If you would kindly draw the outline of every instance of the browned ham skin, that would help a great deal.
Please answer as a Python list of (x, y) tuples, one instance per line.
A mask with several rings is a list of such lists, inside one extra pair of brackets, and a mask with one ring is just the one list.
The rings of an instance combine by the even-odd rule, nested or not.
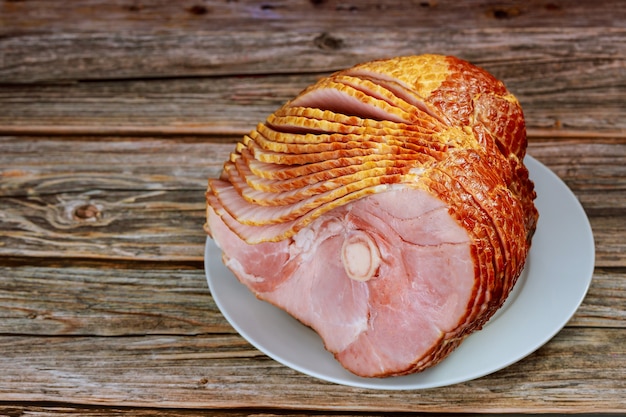
[(238, 143), (219, 178), (208, 180), (206, 230), (222, 250), (226, 267), (259, 298), (280, 307), (317, 332), (338, 361), (353, 374), (368, 377), (382, 377), (419, 372), (440, 362), (470, 334), (482, 327), (507, 298), (524, 266), (538, 218), (534, 204), (535, 192), (523, 162), (527, 144), (523, 112), (516, 98), (491, 74), (458, 58), (435, 55), (420, 55), (364, 63), (324, 78), (281, 107)]

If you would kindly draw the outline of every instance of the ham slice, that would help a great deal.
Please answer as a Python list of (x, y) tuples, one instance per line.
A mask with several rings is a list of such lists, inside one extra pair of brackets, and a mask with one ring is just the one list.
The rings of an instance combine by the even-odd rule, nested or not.
[(524, 267), (537, 221), (534, 189), (523, 161), (527, 146), (523, 113), (518, 102), (503, 84), (485, 71), (455, 57), (424, 55), (369, 62), (331, 75), (309, 87), (270, 116), (237, 144), (219, 179), (209, 179), (206, 230), (222, 250), (225, 264), (257, 297), (283, 309), (320, 334), (325, 346), (347, 370), (364, 377), (384, 377), (418, 372), (438, 364), (470, 334), (480, 329), (503, 304)]

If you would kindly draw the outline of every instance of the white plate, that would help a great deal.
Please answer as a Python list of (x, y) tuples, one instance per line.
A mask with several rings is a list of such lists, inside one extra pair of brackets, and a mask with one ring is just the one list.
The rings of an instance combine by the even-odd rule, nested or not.
[(595, 252), (592, 231), (585, 213), (575, 196), (553, 172), (531, 157), (525, 159), (538, 195), (536, 202), (540, 217), (526, 267), (508, 300), (483, 329), (471, 335), (451, 354), (439, 364), (423, 372), (406, 376), (385, 378), (362, 378), (349, 373), (324, 348), (321, 340), (316, 333), (276, 307), (258, 300), (221, 262), (221, 253), (212, 240), (208, 238), (205, 253), (205, 270), (211, 293), (219, 309), (232, 326), (253, 345), (268, 356), (289, 367), (316, 378), (348, 386), (395, 390), (418, 389), (444, 386), (474, 379), (492, 373), (518, 361), (533, 352), (552, 338), (570, 319), (581, 303), (589, 287), (593, 272)]

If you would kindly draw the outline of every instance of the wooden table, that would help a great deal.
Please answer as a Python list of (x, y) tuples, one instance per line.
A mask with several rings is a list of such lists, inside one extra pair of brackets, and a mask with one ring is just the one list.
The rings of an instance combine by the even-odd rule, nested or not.
[[(52, 415), (111, 416), (129, 412), (139, 415), (185, 416), (200, 408), (206, 415), (305, 414), (361, 415), (385, 412), (496, 413), (626, 413), (626, 3), (621, 0), (571, 1), (332, 1), (201, 1), (79, 0), (67, 2), (3, 0), (0, 6), (0, 415)], [(380, 391), (340, 386), (305, 376), (266, 357), (237, 334), (220, 314), (208, 290), (203, 268), (204, 232), (204, 194), (207, 177), (217, 176), (234, 142), (288, 99), (325, 74), (370, 59), (428, 52), (452, 54), (476, 63), (504, 80), (526, 109), (530, 154), (557, 173), (578, 197), (590, 219), (596, 242), (595, 272), (589, 293), (571, 321), (549, 343), (519, 362), (489, 376), (447, 387), (412, 391)]]

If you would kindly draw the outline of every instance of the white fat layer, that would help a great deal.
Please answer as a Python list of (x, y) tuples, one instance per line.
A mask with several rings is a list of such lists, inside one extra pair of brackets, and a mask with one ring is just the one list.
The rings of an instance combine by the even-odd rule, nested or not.
[(301, 262), (310, 261), (316, 252), (316, 248), (323, 242), (330, 237), (338, 235), (344, 232), (345, 227), (342, 222), (335, 218), (330, 218), (323, 216), (315, 221), (308, 227), (301, 230), (291, 239), (293, 243), (289, 246), (290, 254), (290, 258), (299, 257)]
[(232, 258), (227, 258), (229, 259), (225, 259), (225, 264), (239, 279), (247, 281), (254, 283), (262, 283), (265, 279), (264, 277), (260, 277), (256, 275), (248, 273), (242, 264), (236, 259)]

